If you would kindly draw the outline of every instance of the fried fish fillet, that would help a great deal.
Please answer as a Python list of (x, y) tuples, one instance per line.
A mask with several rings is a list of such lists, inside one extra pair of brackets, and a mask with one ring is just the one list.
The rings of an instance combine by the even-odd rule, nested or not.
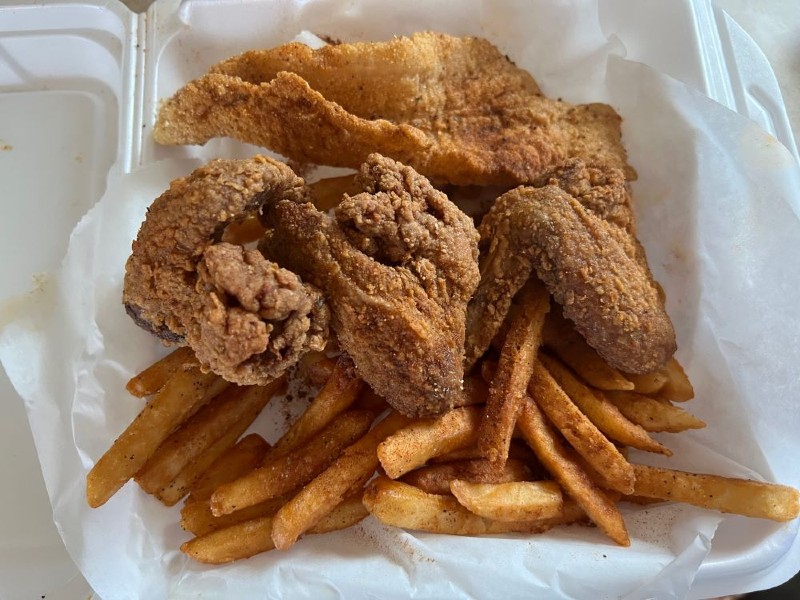
[(511, 185), (531, 182), (551, 167), (573, 156), (623, 169), (629, 178), (635, 177), (621, 142), (621, 117), (605, 104), (573, 105), (544, 97), (532, 77), (514, 64), (485, 39), (424, 32), (383, 42), (332, 45), (315, 50), (296, 42), (271, 49), (248, 52), (215, 65), (209, 73), (186, 85), (161, 106), (153, 136), (160, 144), (202, 144), (215, 137), (226, 136), (271, 149), (296, 161), (356, 168), (374, 151), (398, 160), (438, 183)]

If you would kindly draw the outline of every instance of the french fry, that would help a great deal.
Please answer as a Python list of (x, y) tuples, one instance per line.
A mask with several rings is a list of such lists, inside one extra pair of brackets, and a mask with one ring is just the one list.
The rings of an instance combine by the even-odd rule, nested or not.
[(364, 505), (362, 501), (363, 490), (359, 489), (356, 493), (350, 496), (343, 501), (311, 528), (306, 533), (313, 534), (320, 534), (345, 529), (356, 524), (365, 518), (369, 513)]
[(270, 536), (273, 517), (267, 516), (235, 524), (229, 527), (215, 530), (207, 534), (195, 538), (181, 545), (181, 551), (200, 563), (209, 564), (223, 564), (250, 557), (273, 549), (274, 545)]
[(607, 399), (615, 405), (626, 418), (650, 432), (668, 432), (675, 433), (687, 430), (704, 428), (706, 424), (700, 419), (679, 407), (673, 405), (667, 401), (653, 398), (632, 392), (605, 392)]
[(192, 486), (217, 459), (232, 447), (257, 416), (256, 412), (251, 416), (245, 416), (204, 451), (188, 463), (170, 483), (154, 492), (155, 497), (167, 506), (172, 506), (189, 493)]
[(235, 444), (237, 439), (242, 435), (255, 420), (263, 409), (266, 402), (276, 395), (283, 393), (286, 388), (285, 375), (270, 384), (257, 388), (263, 396), (262, 400), (251, 405), (241, 419), (224, 432), (221, 437), (182, 469), (178, 475), (166, 486), (155, 493), (156, 497), (168, 506), (172, 506), (188, 493), (205, 472), (213, 465), (218, 458)]
[(306, 531), (312, 527), (341, 503), (350, 490), (355, 486), (360, 488), (375, 471), (378, 465), (377, 447), (384, 439), (408, 423), (409, 419), (397, 413), (392, 412), (359, 440), (344, 450), (332, 464), (309, 483), (279, 510), (273, 522), (272, 536), (276, 547), (282, 550), (288, 549)]
[(217, 387), (223, 387), (222, 380), (212, 373), (203, 374), (198, 369), (176, 370), (172, 378), (164, 385), (94, 466), (87, 476), (86, 487), (87, 501), (93, 509), (102, 505), (141, 469), (171, 432), (195, 412), (207, 399), (208, 392)]
[(529, 387), (530, 394), (538, 405), (575, 450), (606, 480), (607, 486), (622, 493), (633, 493), (633, 469), (619, 451), (575, 405), (554, 379), (547, 369), (537, 359)]
[(512, 320), (501, 351), (497, 368), (490, 384), (482, 422), (479, 429), (477, 445), (485, 458), (498, 465), (502, 465), (506, 460), (518, 412), (525, 395), (541, 341), (541, 334), (546, 314), (549, 310), (549, 295), (543, 284), (530, 280), (519, 293), (519, 310)]
[(608, 400), (600, 393), (595, 393), (581, 382), (565, 367), (556, 360), (544, 354), (540, 354), (540, 360), (558, 384), (566, 393), (575, 404), (604, 435), (622, 444), (642, 450), (671, 456), (673, 452), (649, 436), (645, 429), (627, 419), (617, 406)]
[(269, 452), (269, 457), (273, 458), (287, 453), (300, 446), (320, 431), (336, 417), (349, 408), (358, 396), (364, 383), (356, 376), (354, 365), (349, 355), (343, 354), (338, 359), (329, 379), (305, 411), (280, 438)]
[(477, 483), (499, 483), (529, 480), (532, 476), (531, 471), (523, 461), (511, 458), (500, 469), (493, 463), (481, 458), (438, 464), (420, 468), (405, 474), (402, 478), (403, 482), (413, 485), (428, 493), (441, 494), (450, 494), (450, 483), (454, 480), (464, 480)]
[[(475, 445), (464, 447), (432, 457), (427, 461), (431, 464), (447, 463), (465, 460), (480, 460), (484, 458)], [(525, 443), (512, 439), (509, 451), (509, 459), (515, 459), (523, 462), (530, 468), (539, 468), (538, 459), (531, 449)]]
[(224, 515), (284, 494), (303, 485), (314, 478), (334, 461), (342, 450), (366, 432), (375, 416), (374, 412), (353, 410), (341, 414), (320, 432), (302, 446), (288, 453), (271, 460), (268, 453), (266, 464), (237, 480), (222, 485), (211, 495), (211, 508), (215, 516)]
[(482, 517), (498, 521), (530, 521), (544, 519), (555, 518), (563, 511), (563, 500), (561, 490), (554, 481), (523, 481), (499, 483), (475, 483), (462, 480), (453, 480), (450, 484), (450, 490), (460, 504), (472, 512)]
[(694, 397), (694, 389), (681, 364), (673, 357), (662, 370), (667, 379), (665, 383), (655, 395), (657, 398), (677, 402), (682, 402), (690, 400)]
[[(142, 489), (151, 494), (163, 493), (167, 487), (181, 472), (187, 466), (239, 423), (243, 423), (240, 434), (248, 427), (274, 394), (285, 387), (285, 376), (265, 386), (231, 386), (199, 410), (164, 441), (135, 477)], [(174, 498), (172, 504), (182, 497), (191, 481), (184, 481), (181, 494)], [(171, 496), (175, 496), (178, 491), (178, 486), (174, 486)], [(244, 423), (245, 416), (250, 421)]]
[(220, 485), (234, 480), (257, 468), (262, 462), (270, 446), (259, 434), (250, 434), (242, 439), (217, 459), (190, 488), (190, 493), (187, 502), (209, 499), (215, 489)]
[(624, 521), (617, 507), (608, 495), (594, 484), (589, 476), (579, 465), (571, 450), (563, 444), (546, 420), (542, 410), (529, 398), (523, 405), (518, 420), (518, 425), (525, 439), (537, 455), (542, 463), (569, 496), (573, 498), (590, 519), (598, 525), (612, 540), (623, 546), (630, 546), (630, 541)]
[(305, 379), (314, 385), (324, 385), (330, 378), (336, 366), (336, 358), (327, 357), (324, 352), (308, 352), (300, 358), (298, 365), (298, 373), (300, 377)]
[(133, 395), (141, 398), (155, 393), (164, 386), (171, 376), (180, 368), (195, 367), (199, 364), (190, 347), (180, 347), (156, 362), (129, 380), (126, 386), (127, 391)]
[(222, 236), (222, 241), (232, 244), (239, 245), (243, 245), (257, 241), (264, 236), (265, 230), (264, 226), (256, 215), (251, 215), (243, 219), (231, 222), (225, 229)]
[(660, 371), (656, 371), (648, 374), (625, 374), (625, 377), (631, 381), (634, 385), (633, 391), (642, 394), (656, 394), (667, 384), (667, 378), (666, 374)]
[(415, 487), (380, 475), (368, 485), (364, 493), (363, 502), (369, 512), (385, 524), (408, 529), (455, 535), (476, 535), (517, 532), (524, 533), (542, 533), (557, 525), (576, 522), (585, 516), (574, 503), (565, 502), (563, 512), (553, 518), (520, 522), (495, 521), (478, 516), (464, 507), (452, 496), (429, 494)]
[[(271, 534), (274, 517), (266, 516), (235, 524), (229, 527), (218, 529), (184, 543), (181, 547), (182, 551), (193, 559), (206, 564), (223, 564), (250, 557), (274, 549)], [(361, 521), (368, 514), (361, 501), (361, 492), (345, 500), (308, 532), (310, 534), (321, 534), (347, 528)]]
[(341, 201), (344, 194), (355, 195), (363, 191), (356, 182), (353, 174), (336, 177), (325, 178), (309, 184), (313, 201), (316, 207), (323, 211), (326, 211), (338, 205)]
[(792, 520), (800, 516), (800, 491), (790, 487), (748, 480), (711, 475), (690, 473), (669, 469), (635, 464), (634, 468), (636, 476), (635, 495), (664, 500), (682, 502), (726, 513), (731, 513), (749, 517), (769, 519), (781, 522)]
[(454, 407), (471, 406), (485, 403), (488, 397), (489, 391), (488, 387), (481, 377), (474, 375), (465, 378), (462, 391), (456, 399), (454, 403)]
[(288, 494), (277, 498), (273, 498), (226, 515), (214, 516), (211, 510), (209, 501), (199, 501), (187, 502), (181, 510), (181, 527), (195, 535), (199, 536), (249, 520), (270, 516), (274, 515), (292, 495)]
[(424, 464), (429, 458), (476, 443), (482, 411), (476, 407), (462, 407), (451, 411), (437, 418), (416, 421), (390, 436), (378, 446), (377, 454), (381, 465), (389, 477), (396, 478)]
[(543, 331), (543, 344), (554, 352), (560, 359), (577, 373), (585, 382), (596, 388), (606, 390), (634, 390), (634, 384), (623, 376), (618, 370), (612, 367), (590, 347), (581, 334), (576, 331), (570, 322), (565, 319), (559, 310), (554, 310), (548, 315)]

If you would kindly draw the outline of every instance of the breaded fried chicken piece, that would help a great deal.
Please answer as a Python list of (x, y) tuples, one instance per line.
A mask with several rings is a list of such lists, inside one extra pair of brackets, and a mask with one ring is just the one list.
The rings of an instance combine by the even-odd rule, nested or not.
[[(479, 229), (484, 247), (481, 283), (468, 309), (466, 352), (466, 364), (468, 369), (485, 351), (509, 310), (512, 298), (532, 274), (538, 276), (588, 343), (613, 366), (627, 372), (646, 373), (663, 366), (676, 350), (674, 330), (637, 240), (623, 227), (633, 228), (633, 221), (624, 215), (629, 212), (623, 178), (612, 172), (605, 176), (586, 170), (585, 176), (571, 177), (564, 172), (545, 179), (547, 183), (557, 183), (573, 191), (575, 196), (553, 184), (540, 188), (520, 187), (501, 196), (484, 218)], [(611, 215), (620, 225), (604, 220), (600, 215)], [(580, 167), (572, 165), (573, 174)]]
[(306, 200), (309, 194), (304, 184), (286, 165), (268, 158), (258, 156), (247, 160), (216, 160), (173, 182), (168, 190), (153, 202), (141, 227), (126, 265), (123, 300), (127, 311), (137, 324), (168, 342), (190, 345), (203, 366), (230, 381), (241, 384), (264, 384), (274, 379), (309, 350), (321, 350), (327, 341), (329, 312), (318, 289), (301, 281), (298, 276), (267, 261), (257, 252), (217, 242), (227, 224), (257, 211), (267, 198)]
[(438, 415), (452, 408), (462, 387), (465, 307), (479, 281), (477, 235), (471, 220), (413, 169), (379, 155), (371, 155), (361, 168), (357, 180), (364, 193), (345, 197), (329, 216), (308, 203), (287, 199), (265, 205), (266, 224), (274, 228), (261, 245), (265, 254), (323, 289), (332, 312), (332, 322), (341, 347), (353, 358), (360, 376), (398, 411), (413, 417)]
[(300, 43), (245, 53), (215, 65), (207, 74), (187, 84), (161, 106), (153, 133), (158, 144), (202, 144), (215, 137), (226, 136), (264, 147), (301, 162), (357, 168), (372, 151), (405, 163), (437, 183), (514, 185), (533, 181), (548, 169), (574, 156), (624, 169), (629, 178), (635, 177), (621, 142), (621, 117), (606, 104), (574, 105), (544, 97), (530, 74), (517, 67), (487, 40), (474, 37), (454, 37), (439, 33), (422, 32), (384, 42), (338, 44), (314, 50)]

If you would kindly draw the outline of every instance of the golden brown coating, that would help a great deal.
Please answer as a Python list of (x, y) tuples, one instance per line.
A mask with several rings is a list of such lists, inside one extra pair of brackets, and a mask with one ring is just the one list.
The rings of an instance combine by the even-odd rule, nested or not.
[(268, 148), (297, 161), (356, 168), (374, 151), (405, 163), (437, 183), (511, 185), (531, 182), (552, 166), (573, 156), (622, 168), (633, 178), (621, 140), (621, 117), (605, 104), (573, 105), (543, 97), (533, 77), (516, 66), (485, 39), (425, 32), (377, 43), (338, 44), (315, 50), (296, 42), (268, 50), (251, 51), (218, 64), (209, 73), (183, 87), (161, 106), (154, 132), (155, 141), (164, 144), (203, 144), (213, 137), (226, 136)]
[(576, 323), (576, 328), (612, 366), (631, 373), (649, 372), (662, 366), (675, 350), (675, 336), (641, 246), (634, 234), (635, 226), (624, 175), (621, 170), (571, 160), (544, 175), (535, 183), (542, 188), (520, 187), (501, 196), (484, 218), (479, 228), (482, 249), (481, 282), (468, 308), (466, 342), (466, 370), (470, 369), (488, 347), (509, 311), (513, 297), (534, 271), (542, 279), (557, 302), (564, 306), (564, 315)]
[(360, 376), (398, 411), (409, 416), (432, 416), (448, 411), (459, 397), (463, 379), (464, 320), (467, 303), (478, 283), (478, 235), (471, 220), (415, 170), (378, 155), (371, 155), (356, 178), (364, 193), (345, 197), (332, 216), (317, 210), (312, 204), (289, 199), (265, 205), (265, 217), (274, 228), (261, 245), (267, 255), (323, 289), (332, 311), (332, 322), (341, 347), (353, 358)]
[(305, 200), (308, 196), (304, 182), (283, 164), (258, 155), (250, 160), (214, 160), (185, 178), (173, 181), (169, 189), (153, 202), (141, 227), (126, 265), (123, 299), (127, 311), (139, 325), (169, 342), (190, 344), (202, 365), (228, 380), (242, 384), (264, 384), (278, 376), (307, 350), (322, 350), (327, 339), (328, 311), (319, 291), (304, 283), (294, 274), (266, 260), (257, 252), (218, 241), (227, 223), (257, 211), (266, 198)]

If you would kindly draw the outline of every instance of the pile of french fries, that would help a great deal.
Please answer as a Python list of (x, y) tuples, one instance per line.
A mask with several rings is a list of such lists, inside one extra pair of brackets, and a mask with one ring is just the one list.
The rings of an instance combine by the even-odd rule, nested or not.
[(677, 405), (694, 397), (692, 385), (675, 359), (662, 370), (642, 377), (623, 374), (607, 365), (552, 305), (543, 286), (532, 281), (518, 294), (511, 314), (492, 351), (466, 380), (458, 407), (438, 418), (413, 420), (394, 412), (359, 379), (350, 357), (310, 353), (303, 358), (293, 376), (322, 386), (307, 408), (272, 446), (259, 434), (244, 435), (268, 401), (286, 391), (287, 375), (266, 386), (239, 387), (202, 371), (190, 350), (179, 349), (131, 379), (126, 389), (136, 397), (150, 397), (143, 410), (87, 475), (87, 499), (93, 508), (103, 504), (130, 479), (169, 507), (185, 498), (180, 525), (194, 537), (181, 546), (182, 551), (201, 563), (222, 564), (270, 550), (289, 548), (303, 536), (349, 528), (370, 514), (387, 525), (445, 534), (539, 533), (563, 524), (595, 524), (620, 546), (631, 544), (618, 502), (678, 501), (729, 513), (786, 522), (800, 514), (800, 493), (786, 486), (646, 466), (628, 461), (628, 448), (670, 456), (668, 446), (650, 436), (654, 432), (676, 433), (706, 425)]

